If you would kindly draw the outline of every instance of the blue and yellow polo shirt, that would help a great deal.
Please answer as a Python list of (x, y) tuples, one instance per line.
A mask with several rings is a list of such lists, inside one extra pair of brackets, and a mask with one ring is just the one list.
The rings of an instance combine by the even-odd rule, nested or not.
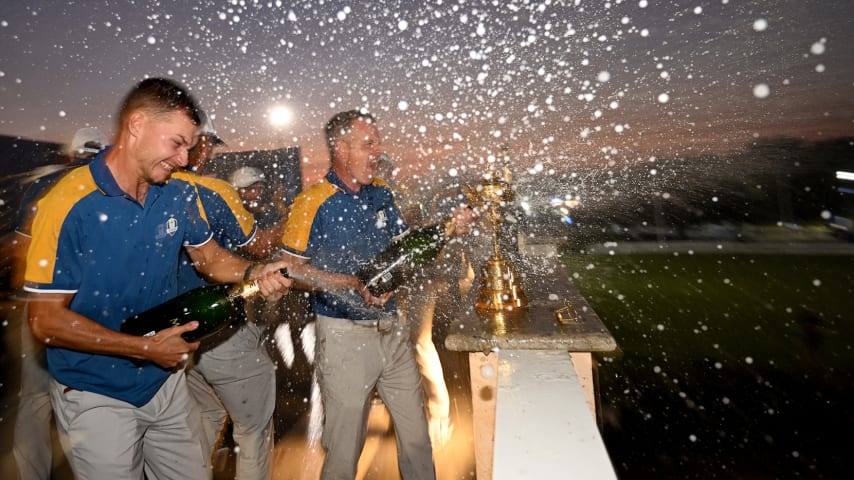
[[(24, 290), (35, 293), (60, 293), (73, 294), (69, 309), (116, 331), (124, 319), (175, 297), (178, 291), (179, 255), (184, 246), (200, 246), (211, 239), (212, 234), (199, 210), (197, 192), (193, 185), (178, 179), (150, 187), (143, 206), (122, 191), (105, 163), (105, 152), (100, 152), (89, 165), (68, 172), (39, 202), (32, 230), (32, 242), (28, 252)], [(74, 389), (100, 393), (141, 407), (153, 397), (171, 371), (149, 362), (141, 364), (125, 357), (94, 354), (47, 346), (48, 370), (56, 380)]]
[[(196, 187), (201, 205), (201, 213), (207, 222), (213, 234), (214, 240), (220, 245), (233, 251), (251, 242), (256, 232), (256, 224), (254, 216), (245, 208), (239, 195), (232, 185), (225, 181), (217, 178), (204, 176), (188, 171), (179, 171), (173, 173), (171, 178), (186, 181)], [(194, 268), (186, 250), (182, 250), (179, 274), (179, 294), (207, 284), (207, 280)]]
[(80, 160), (64, 165), (60, 165), (58, 169), (39, 178), (34, 181), (27, 187), (21, 200), (20, 206), (17, 217), (15, 231), (20, 234), (28, 238), (32, 237), (31, 232), (32, 222), (35, 216), (37, 201), (61, 178), (66, 174), (75, 168), (89, 164), (90, 159), (85, 160)]
[[(334, 171), (330, 171), (324, 179), (299, 194), (294, 201), (282, 238), (283, 247), (291, 254), (308, 260), (310, 265), (327, 272), (355, 275), (362, 264), (367, 263), (407, 231), (408, 227), (395, 202), (392, 191), (382, 179), (375, 178), (372, 184), (363, 186), (358, 193), (347, 188)], [(316, 313), (330, 317), (357, 320), (368, 320), (375, 319), (382, 315), (383, 311), (367, 305), (358, 294), (348, 295), (323, 291), (312, 293), (311, 304)], [(385, 305), (384, 312), (393, 312), (397, 307), (393, 299)]]

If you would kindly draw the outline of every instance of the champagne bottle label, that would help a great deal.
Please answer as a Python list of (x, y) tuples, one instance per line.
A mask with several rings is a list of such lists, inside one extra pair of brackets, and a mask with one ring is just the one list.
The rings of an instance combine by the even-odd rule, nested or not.
[[(168, 328), (174, 326), (178, 326), (182, 324), (179, 317), (176, 317), (169, 320), (168, 321), (169, 325), (165, 328)], [(142, 335), (143, 337), (147, 337), (154, 336), (157, 332), (156, 330), (152, 330)]]

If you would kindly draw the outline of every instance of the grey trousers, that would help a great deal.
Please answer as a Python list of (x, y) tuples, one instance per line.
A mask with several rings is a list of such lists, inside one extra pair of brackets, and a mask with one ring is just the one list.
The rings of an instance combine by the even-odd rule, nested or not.
[(144, 406), (137, 408), (128, 403), (95, 393), (72, 390), (66, 391), (66, 387), (52, 378), (50, 392), (60, 440), (75, 477), (82, 480), (120, 479), (139, 480), (145, 475), (148, 480), (177, 479), (195, 480), (211, 478), (211, 470), (207, 464), (208, 456), (204, 454), (201, 443), (194, 433), (199, 427), (195, 406), (190, 398), (183, 370), (171, 375), (153, 398)]
[(13, 452), (18, 470), (18, 478), (22, 480), (50, 480), (52, 465), (52, 447), (51, 431), (52, 411), (49, 393), (50, 376), (46, 366), (45, 346), (36, 340), (32, 335), (28, 324), (26, 302), (20, 302), (20, 308), (14, 313), (21, 326), (21, 383), (17, 413), (14, 429)]
[(272, 474), (273, 430), (273, 415), (275, 407), (275, 375), (274, 366), (259, 338), (262, 332), (261, 328), (253, 323), (247, 323), (240, 327), (236, 333), (215, 347), (199, 355), (197, 362), (187, 372), (188, 384), (202, 416), (202, 437), (209, 457), (216, 447), (216, 442), (228, 416), (232, 419), (234, 440), (239, 447), (236, 476), (237, 480), (267, 480)]
[(434, 479), (435, 474), (424, 406), (420, 375), (415, 359), (406, 322), (396, 321), (391, 331), (382, 334), (374, 327), (362, 326), (351, 321), (318, 315), (316, 324), (317, 336), (316, 365), (325, 415), (322, 443), (326, 451), (321, 478), (325, 480), (338, 479), (352, 480), (356, 475), (359, 457), (364, 446), (372, 389), (376, 388), (392, 418), (397, 442), (398, 462), (402, 476), (405, 480)]

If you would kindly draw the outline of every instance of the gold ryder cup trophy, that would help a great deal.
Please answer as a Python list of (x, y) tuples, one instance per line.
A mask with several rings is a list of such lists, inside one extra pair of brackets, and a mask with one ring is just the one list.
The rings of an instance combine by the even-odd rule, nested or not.
[(512, 204), (515, 197), (509, 179), (509, 172), (505, 171), (505, 178), (501, 178), (492, 165), (481, 183), (467, 189), (466, 194), (470, 202), (480, 210), (492, 228), (493, 254), (483, 265), (480, 272), (480, 284), (475, 301), (475, 309), (480, 315), (510, 314), (522, 311), (528, 304), (527, 298), (521, 287), (514, 267), (501, 253), (499, 238), (503, 206)]

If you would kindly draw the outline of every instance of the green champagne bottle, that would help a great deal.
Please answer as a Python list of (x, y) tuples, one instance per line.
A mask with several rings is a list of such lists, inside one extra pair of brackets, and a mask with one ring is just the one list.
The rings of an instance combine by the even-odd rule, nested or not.
[[(231, 324), (240, 320), (246, 300), (259, 292), (259, 288), (255, 280), (236, 284), (215, 284), (203, 286), (186, 292), (166, 302), (126, 319), (121, 326), (120, 331), (133, 335), (151, 336), (164, 329), (198, 320), (199, 325), (196, 329), (182, 334), (183, 338), (189, 342), (199, 341), (209, 337)], [(287, 269), (281, 269), (280, 273), (287, 277)]]
[(407, 279), (413, 275), (415, 269), (435, 260), (453, 232), (454, 224), (451, 218), (444, 222), (416, 229), (398, 240), (376, 256), (373, 260), (361, 266), (357, 273), (358, 277), (372, 295), (380, 295), (396, 289)]

